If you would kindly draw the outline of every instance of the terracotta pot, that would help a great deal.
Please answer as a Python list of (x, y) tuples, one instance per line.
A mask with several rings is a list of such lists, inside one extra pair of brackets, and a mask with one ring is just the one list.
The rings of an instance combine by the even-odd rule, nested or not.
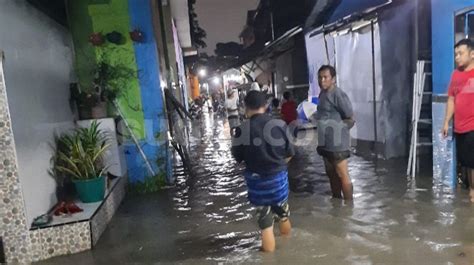
[(91, 113), (92, 111), (92, 117), (93, 119), (97, 119), (106, 118), (107, 116), (107, 104), (106, 102), (102, 102), (92, 108)]
[(91, 119), (92, 117), (91, 109), (82, 107), (78, 107), (78, 111), (79, 117), (80, 120), (84, 120)]
[(135, 30), (129, 33), (130, 34), (130, 38), (135, 42), (140, 42), (140, 43), (144, 41), (144, 36), (143, 32), (137, 29), (135, 29)]
[(101, 33), (92, 33), (89, 37), (89, 41), (92, 45), (96, 46), (100, 46), (100, 45), (104, 44), (105, 40)]

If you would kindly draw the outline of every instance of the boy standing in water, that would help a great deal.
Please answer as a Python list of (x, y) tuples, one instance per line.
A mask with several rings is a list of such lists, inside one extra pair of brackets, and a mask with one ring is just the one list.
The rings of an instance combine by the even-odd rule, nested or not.
[(232, 154), (238, 162), (245, 162), (246, 168), (244, 175), (248, 190), (248, 200), (257, 207), (258, 224), (262, 234), (262, 250), (266, 252), (273, 252), (275, 248), (275, 239), (273, 229), (275, 216), (279, 222), (280, 231), (282, 235), (289, 235), (291, 228), (289, 217), (288, 193), (289, 193), (287, 165), (294, 153), (294, 149), (287, 135), (287, 128), (284, 122), (273, 118), (266, 114), (266, 99), (264, 94), (258, 91), (250, 91), (245, 98), (246, 115), (248, 119), (236, 131), (232, 144)]

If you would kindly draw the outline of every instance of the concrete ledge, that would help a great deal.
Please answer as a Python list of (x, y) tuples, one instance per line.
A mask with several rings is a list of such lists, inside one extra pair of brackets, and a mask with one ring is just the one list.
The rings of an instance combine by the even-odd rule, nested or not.
[(89, 250), (96, 244), (126, 195), (127, 177), (120, 177), (114, 181), (105, 199), (98, 205), (95, 211), (89, 219), (75, 221), (69, 221), (63, 224), (57, 223), (52, 226), (30, 230), (29, 235), (31, 241), (32, 259), (34, 262), (47, 259), (58, 256), (78, 253), (84, 251)]

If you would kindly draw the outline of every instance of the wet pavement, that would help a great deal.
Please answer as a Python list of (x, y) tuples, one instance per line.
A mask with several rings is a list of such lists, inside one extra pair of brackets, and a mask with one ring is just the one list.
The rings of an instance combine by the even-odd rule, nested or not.
[(329, 185), (321, 158), (317, 155), (313, 132), (308, 132), (299, 143), (297, 153), (290, 166), (290, 196), (291, 220), (294, 228), (291, 237), (284, 238), (277, 235), (277, 251), (268, 255), (258, 251), (260, 244), (257, 224), (253, 218), (254, 208), (247, 202), (245, 183), (240, 174), (242, 170), (233, 160), (230, 153), (230, 139), (227, 123), (206, 114), (202, 121), (194, 124), (191, 133), (191, 153), (194, 175), (188, 176), (178, 169), (176, 187), (159, 193), (137, 196), (128, 196), (94, 250), (74, 255), (48, 260), (42, 264), (267, 264), (474, 264), (474, 209), (465, 190), (454, 190), (450, 186), (450, 180), (435, 179), (429, 174), (418, 177), (415, 182), (405, 176), (406, 165), (405, 160), (373, 160), (354, 155), (350, 159), (350, 173), (354, 183), (354, 205), (346, 205), (341, 201), (330, 198)]

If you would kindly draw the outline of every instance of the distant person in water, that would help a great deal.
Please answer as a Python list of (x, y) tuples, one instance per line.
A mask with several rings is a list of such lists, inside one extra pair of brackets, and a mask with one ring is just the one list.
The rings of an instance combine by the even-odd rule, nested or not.
[(290, 124), (297, 119), (297, 105), (295, 101), (293, 99), (291, 92), (287, 91), (283, 94), (284, 101), (281, 107), (281, 117), (287, 124), (288, 125)]
[(234, 135), (235, 130), (240, 124), (239, 110), (239, 106), (238, 97), (236, 91), (233, 89), (229, 89), (227, 94), (227, 98), (225, 102), (225, 107), (227, 111), (227, 117), (229, 125), (230, 131), (231, 136)]

